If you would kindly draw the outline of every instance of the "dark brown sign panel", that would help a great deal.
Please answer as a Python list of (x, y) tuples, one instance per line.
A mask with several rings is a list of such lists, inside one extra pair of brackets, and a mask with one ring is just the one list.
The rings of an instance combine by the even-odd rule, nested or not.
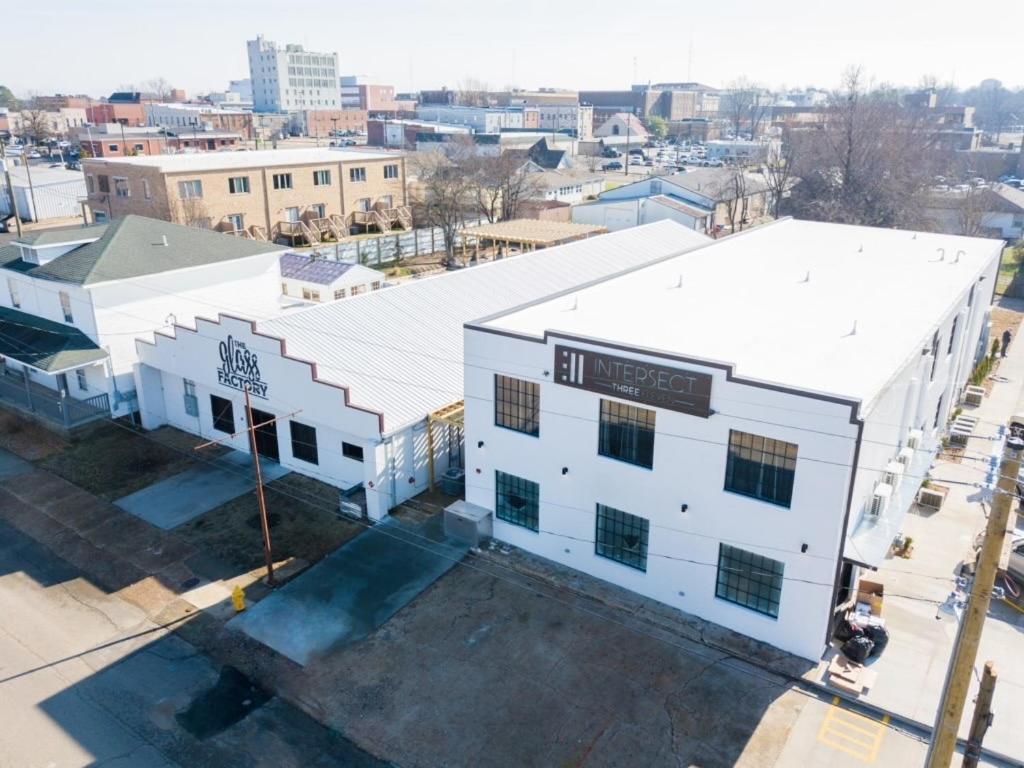
[(705, 418), (710, 417), (710, 399), (712, 378), (709, 374), (644, 362), (597, 352), (556, 345), (554, 370), (557, 383), (643, 404), (672, 410)]

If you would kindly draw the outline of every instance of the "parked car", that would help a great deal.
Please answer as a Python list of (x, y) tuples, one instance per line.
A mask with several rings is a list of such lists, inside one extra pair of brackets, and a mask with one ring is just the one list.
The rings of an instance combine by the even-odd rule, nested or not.
[(602, 153), (603, 156), (609, 158), (616, 158), (621, 157), (621, 152), (617, 149), (613, 147), (606, 147)]
[(623, 170), (623, 164), (618, 161), (610, 161), (602, 165), (602, 170), (608, 171), (611, 170)]
[(42, 155), (37, 151), (33, 150), (27, 153), (27, 159), (41, 159)]

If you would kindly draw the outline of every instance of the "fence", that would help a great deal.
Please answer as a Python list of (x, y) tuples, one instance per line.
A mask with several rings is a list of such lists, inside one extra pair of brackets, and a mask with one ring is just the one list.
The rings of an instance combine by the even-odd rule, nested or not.
[[(430, 255), (444, 250), (444, 241), (442, 229), (434, 227), (345, 241), (316, 249), (317, 254), (326, 259), (352, 262), (369, 266), (378, 266), (417, 256)], [(482, 218), (465, 222), (465, 227), (477, 226), (485, 222)]]
[(110, 415), (109, 397), (105, 393), (83, 400), (78, 400), (63, 393), (48, 388), (27, 380), (24, 376), (8, 371), (0, 375), (0, 403), (10, 404), (21, 410), (30, 412), (42, 418), (65, 428), (77, 426)]

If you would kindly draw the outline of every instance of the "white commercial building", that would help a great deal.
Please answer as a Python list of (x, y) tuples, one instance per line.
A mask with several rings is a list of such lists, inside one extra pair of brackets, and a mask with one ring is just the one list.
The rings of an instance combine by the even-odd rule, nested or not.
[(96, 415), (124, 416), (135, 410), (135, 339), (196, 317), (228, 309), (261, 318), (276, 317), (289, 310), (282, 298), (278, 260), (283, 247), (138, 216), (129, 216), (104, 224), (27, 234), (0, 249), (0, 400), (9, 401), (68, 427)]
[(951, 411), (985, 342), (1001, 241), (783, 220), (465, 325), (465, 504), (493, 514), (494, 537), (803, 657), (819, 659), (837, 615), (849, 606), (858, 573), (881, 563), (927, 471)]
[[(371, 520), (382, 520), (391, 508), (428, 488), (430, 466), (439, 472), (461, 464), (462, 446), (459, 430), (435, 425), (428, 441), (428, 415), (463, 400), (463, 323), (476, 317), (497, 312), (637, 266), (659, 261), (706, 242), (706, 237), (667, 222), (528, 253), (335, 301), (265, 322), (212, 314), (156, 335), (153, 344), (139, 341), (137, 375), (141, 419), (147, 429), (169, 424), (200, 436), (223, 438), (245, 426), (244, 393), (248, 387), (259, 424), (274, 416), (282, 419), (257, 431), (259, 452), (293, 470), (349, 491), (361, 485), (366, 493), (366, 513)], [(244, 433), (228, 442), (238, 450), (249, 450)]]
[(469, 127), (476, 133), (498, 134), (504, 129), (524, 129), (523, 109), (519, 107), (497, 108), (428, 104), (417, 106), (416, 113), (418, 119), (441, 123)]
[[(8, 168), (19, 215), (23, 221), (35, 221), (82, 216), (81, 201), (87, 194), (83, 172), (37, 165), (29, 169), (22, 165), (12, 165), (9, 160)], [(4, 175), (0, 173), (0, 215), (5, 217), (13, 214), (7, 181)]]
[(305, 51), (301, 45), (293, 44), (282, 46), (258, 36), (255, 40), (248, 40), (247, 45), (253, 103), (255, 112), (288, 112), (310, 109), (325, 110), (341, 108), (337, 53), (320, 53)]
[(196, 129), (199, 133), (221, 127), (226, 120), (246, 121), (251, 113), (240, 106), (234, 109), (202, 104), (176, 103), (154, 103), (144, 104), (147, 124), (152, 127), (163, 127), (179, 129), (179, 134), (184, 129)]

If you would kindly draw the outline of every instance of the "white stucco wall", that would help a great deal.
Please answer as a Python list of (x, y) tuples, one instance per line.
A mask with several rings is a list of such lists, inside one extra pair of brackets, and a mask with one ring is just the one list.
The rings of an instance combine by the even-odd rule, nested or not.
[[(843, 524), (857, 432), (849, 406), (726, 380), (724, 370), (661, 359), (659, 363), (712, 374), (711, 408), (719, 412), (706, 419), (658, 408), (653, 468), (649, 470), (598, 455), (599, 395), (552, 383), (555, 339), (543, 343), (466, 329), (466, 501), (494, 511), (496, 469), (540, 483), (540, 533), (495, 519), (495, 537), (812, 660), (821, 654), (829, 621), (834, 579), (843, 539)], [(730, 428), (797, 444), (799, 448), (792, 503), (789, 509), (723, 490)], [(785, 580), (777, 620), (714, 597), (720, 541), (785, 563)], [(649, 557), (645, 573), (594, 554), (595, 505), (599, 502), (650, 520)], [(540, 437), (534, 437), (494, 426), (494, 373), (498, 372), (540, 383)], [(628, 352), (627, 357), (653, 362), (658, 358)], [(589, 350), (601, 347), (577, 342), (561, 342)]]

